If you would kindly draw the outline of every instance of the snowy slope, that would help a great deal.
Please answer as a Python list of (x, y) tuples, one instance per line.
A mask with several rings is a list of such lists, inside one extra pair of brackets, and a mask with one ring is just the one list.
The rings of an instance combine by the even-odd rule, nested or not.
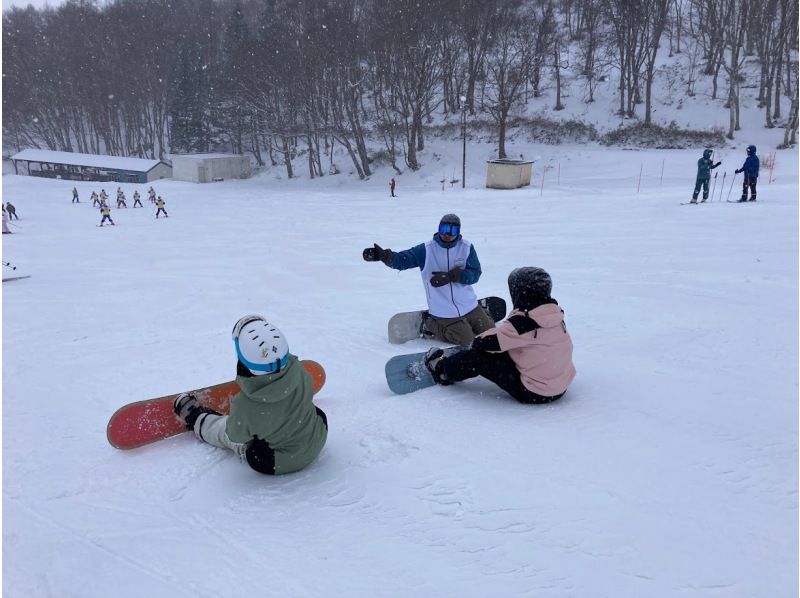
[[(3, 285), (3, 590), (6, 597), (277, 596), (795, 596), (797, 587), (798, 152), (781, 152), (772, 185), (763, 176), (757, 204), (678, 205), (689, 198), (699, 151), (645, 152), (584, 148), (525, 148), (546, 157), (535, 165), (534, 186), (509, 193), (482, 189), (484, 146), (471, 147), (469, 187), (440, 190), (440, 166), (461, 151), (456, 143), (419, 173), (398, 178), (399, 199), (388, 200), (388, 170), (361, 184), (339, 177), (299, 181), (257, 179), (202, 185), (169, 181), (157, 184), (171, 217), (155, 221), (152, 208), (111, 210), (118, 227), (95, 228), (100, 216), (87, 202), (94, 183), (78, 183), (82, 204), (70, 204), (71, 182), (5, 175), (2, 190), (23, 218), (3, 240), (3, 256), (33, 277)], [(419, 276), (361, 261), (361, 249), (375, 242), (399, 251), (430, 237), (442, 213), (458, 212), (484, 266), (477, 293), (507, 296), (506, 276), (515, 266), (536, 265), (549, 269), (575, 343), (578, 376), (564, 400), (542, 407), (519, 405), (483, 380), (396, 397), (386, 388), (382, 365), (393, 355), (427, 348), (423, 340), (396, 347), (386, 341), (386, 322), (392, 313), (425, 305)], [(324, 363), (329, 381), (317, 400), (330, 419), (329, 441), (319, 460), (302, 473), (273, 479), (253, 473), (227, 453), (185, 435), (128, 453), (108, 446), (104, 427), (111, 412), (124, 403), (230, 379), (235, 367), (229, 332), (238, 316), (263, 312), (285, 332), (294, 353)], [(742, 150), (727, 150), (723, 166), (729, 177), (744, 158)], [(541, 191), (541, 164), (551, 164)]]

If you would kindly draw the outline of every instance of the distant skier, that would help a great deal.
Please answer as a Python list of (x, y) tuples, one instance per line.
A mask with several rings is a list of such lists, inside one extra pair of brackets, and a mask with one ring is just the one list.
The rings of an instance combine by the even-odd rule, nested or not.
[(117, 199), (117, 210), (121, 207), (127, 208), (126, 199), (124, 192), (118, 192)]
[(721, 165), (721, 161), (714, 164), (711, 158), (713, 150), (709, 149), (705, 149), (702, 158), (699, 159), (697, 164), (698, 166), (695, 186), (691, 201), (690, 203), (696, 204), (699, 193), (702, 185), (703, 191), (702, 203), (708, 199), (709, 191), (709, 186), (711, 171)]
[(106, 202), (109, 196), (105, 190), (106, 189), (101, 189), (101, 191), (99, 195), (101, 202), (101, 204)]
[(99, 226), (104, 226), (104, 222), (108, 221), (112, 225), (116, 225), (111, 218), (110, 214), (111, 212), (110, 208), (107, 204), (103, 203), (101, 209), (102, 218)]
[(3, 207), (2, 214), (2, 234), (13, 234), (8, 227), (8, 215), (5, 209), (5, 207)]
[(158, 218), (160, 213), (164, 212), (163, 213), (165, 217), (169, 217), (165, 209), (165, 203), (163, 199), (159, 196), (158, 197), (156, 203), (157, 210), (156, 214), (156, 218)]
[(197, 397), (190, 393), (181, 393), (174, 401), (173, 410), (198, 439), (217, 447), (232, 450), (255, 471), (269, 475), (287, 474), (303, 469), (317, 458), (327, 440), (328, 426), (326, 414), (313, 404), (313, 383), (297, 357), (289, 352), (289, 346), (281, 331), (266, 321), (261, 315), (244, 316), (235, 324), (232, 335), (237, 358), (237, 380), (240, 390), (232, 400), (229, 416), (225, 416), (200, 405)]
[(479, 335), (474, 339), (470, 348), (445, 357), (442, 348), (431, 348), (424, 359), (437, 384), (447, 385), (480, 375), (493, 382), (521, 403), (532, 404), (548, 403), (561, 398), (577, 373), (572, 360), (573, 344), (564, 322), (564, 311), (551, 296), (552, 282), (550, 275), (542, 268), (522, 267), (511, 272), (508, 282), (513, 308), (507, 319), (498, 326)]
[(93, 207), (95, 207), (100, 205), (100, 200), (97, 193), (94, 190), (89, 198), (92, 200)]
[(441, 341), (461, 345), (469, 344), (476, 335), (493, 327), (494, 323), (486, 311), (479, 305), (472, 285), (478, 282), (482, 272), (479, 259), (473, 245), (461, 237), (461, 222), (456, 214), (446, 214), (440, 221), (438, 230), (430, 241), (400, 252), (382, 248), (377, 244), (363, 251), (364, 261), (381, 261), (387, 266), (396, 270), (419, 268), (428, 303), (429, 316), (423, 325), (426, 335)]
[(80, 203), (78, 191), (76, 187), (73, 187), (72, 194), (72, 203)]
[(395, 178), (392, 178), (390, 182), (390, 191), (391, 197), (396, 197), (395, 194), (396, 183)]
[(152, 186), (148, 189), (148, 198), (151, 203), (155, 204), (156, 202), (156, 194)]
[(7, 202), (6, 204), (6, 208), (10, 220), (15, 220), (13, 219), (19, 220), (19, 217), (17, 215), (15, 207), (11, 202)]
[(140, 198), (141, 197), (138, 191), (139, 190), (136, 190), (133, 195), (134, 203), (132, 207), (134, 208), (137, 207), (137, 203), (139, 207), (143, 207)]
[(747, 157), (741, 169), (737, 169), (735, 173), (744, 172), (743, 191), (739, 202), (747, 202), (748, 186), (750, 191), (750, 201), (756, 201), (757, 189), (756, 189), (760, 163), (756, 151), (757, 149), (755, 145), (749, 145), (746, 150)]

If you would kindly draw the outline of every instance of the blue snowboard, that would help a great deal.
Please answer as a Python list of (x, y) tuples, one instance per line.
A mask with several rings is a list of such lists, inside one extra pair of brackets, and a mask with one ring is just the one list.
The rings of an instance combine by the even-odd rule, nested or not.
[[(427, 352), (422, 352), (395, 356), (388, 361), (385, 367), (386, 378), (390, 389), (397, 394), (405, 394), (436, 385), (432, 376), (425, 363), (425, 356)], [(456, 346), (444, 349), (446, 355), (456, 353), (468, 347)]]

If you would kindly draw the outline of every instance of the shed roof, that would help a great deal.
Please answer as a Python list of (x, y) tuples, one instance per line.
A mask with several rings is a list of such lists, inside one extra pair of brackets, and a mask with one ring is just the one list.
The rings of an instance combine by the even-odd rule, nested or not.
[(204, 159), (229, 158), (240, 158), (244, 156), (244, 154), (236, 154), (214, 153), (199, 153), (197, 154), (175, 154), (171, 155), (171, 159)]
[(37, 149), (25, 149), (12, 156), (10, 160), (18, 160), (36, 162), (45, 162), (49, 163), (110, 169), (140, 172), (147, 172), (163, 162), (162, 160), (104, 155), (100, 155)]

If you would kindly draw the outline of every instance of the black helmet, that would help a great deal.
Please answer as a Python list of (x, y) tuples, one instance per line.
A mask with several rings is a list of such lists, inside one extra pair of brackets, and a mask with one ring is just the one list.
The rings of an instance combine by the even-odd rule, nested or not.
[(748, 155), (755, 155), (757, 149), (755, 145), (749, 145), (746, 150)]
[(544, 269), (537, 267), (523, 267), (513, 270), (510, 274), (508, 280), (509, 290), (514, 308), (527, 311), (541, 304), (543, 300), (550, 298), (552, 287), (552, 280), (550, 276)]
[(713, 152), (713, 150), (711, 149), (705, 149), (703, 153), (703, 157), (707, 159), (710, 158)]

